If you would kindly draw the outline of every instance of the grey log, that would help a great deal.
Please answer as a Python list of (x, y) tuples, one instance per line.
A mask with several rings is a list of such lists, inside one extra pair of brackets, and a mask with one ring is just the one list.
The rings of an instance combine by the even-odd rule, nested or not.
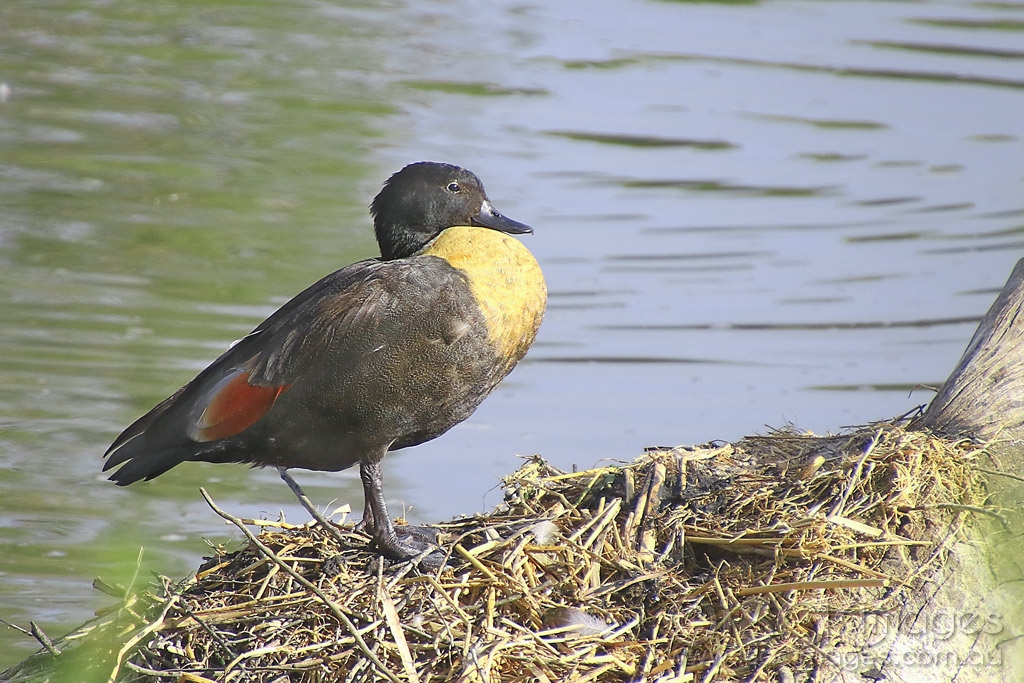
[(1012, 450), (1018, 451), (1017, 462), (1019, 462), (1019, 444), (1024, 442), (1024, 258), (1017, 263), (1005, 286), (984, 317), (956, 367), (923, 413), (910, 427), (927, 429), (948, 436), (968, 436), (987, 441), (993, 440), (1017, 442)]
[[(893, 647), (885, 667), (888, 680), (904, 683), (928, 683), (955, 680), (959, 683), (1017, 683), (1024, 679), (1024, 478), (1024, 367), (1024, 259), (1020, 260), (979, 326), (954, 370), (922, 414), (909, 426), (953, 438), (966, 437), (986, 442), (985, 456), (979, 465), (985, 475), (986, 492), (985, 507), (1000, 514), (1002, 525), (981, 517), (967, 528), (966, 535), (947, 545), (944, 565), (929, 578), (927, 590), (912, 595), (896, 631)], [(961, 625), (972, 618), (990, 619), (991, 632), (972, 632)], [(899, 656), (915, 650), (935, 655), (931, 667)], [(957, 620), (958, 627), (948, 634), (934, 627), (945, 619)], [(941, 540), (946, 531), (936, 524), (921, 537)], [(894, 561), (892, 571), (897, 572), (900, 564)]]

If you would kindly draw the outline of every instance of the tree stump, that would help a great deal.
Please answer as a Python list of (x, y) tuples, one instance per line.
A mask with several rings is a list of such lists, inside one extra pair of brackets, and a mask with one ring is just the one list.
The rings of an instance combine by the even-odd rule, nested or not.
[[(1013, 683), (1024, 680), (1024, 501), (1024, 289), (1024, 259), (1020, 260), (970, 341), (960, 361), (922, 414), (911, 423), (910, 429), (928, 430), (947, 437), (966, 437), (988, 442), (984, 472), (988, 495), (985, 508), (992, 516), (977, 515), (965, 538), (949, 546), (946, 561), (930, 578), (930, 589), (917, 594), (898, 619), (884, 674), (885, 680), (913, 682), (965, 681)], [(920, 535), (927, 540), (941, 539), (949, 530), (934, 528), (921, 530)], [(932, 662), (907, 653), (932, 653)]]
[(1024, 258), (1016, 265), (1005, 286), (983, 319), (956, 367), (922, 415), (912, 426), (948, 436), (970, 436), (988, 441), (995, 440), (1009, 442), (1001, 451), (1005, 453), (1016, 452), (1015, 461), (1019, 465), (1024, 435)]

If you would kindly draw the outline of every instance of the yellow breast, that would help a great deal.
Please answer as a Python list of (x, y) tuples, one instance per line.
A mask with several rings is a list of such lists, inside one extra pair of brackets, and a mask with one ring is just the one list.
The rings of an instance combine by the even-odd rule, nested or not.
[(485, 318), (490, 340), (500, 355), (509, 362), (509, 369), (523, 357), (534, 341), (546, 307), (547, 289), (541, 269), (533, 256), (519, 240), (499, 231), (479, 227), (457, 226), (446, 229), (420, 253), (443, 258), (466, 275), (472, 292)]

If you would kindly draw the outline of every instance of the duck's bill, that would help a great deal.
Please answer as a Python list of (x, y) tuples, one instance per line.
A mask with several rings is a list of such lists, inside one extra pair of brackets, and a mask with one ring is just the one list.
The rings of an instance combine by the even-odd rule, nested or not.
[(471, 219), (474, 225), (486, 227), (510, 234), (525, 234), (532, 233), (533, 229), (529, 226), (511, 219), (503, 215), (493, 208), (489, 201), (485, 200), (482, 205), (478, 214)]

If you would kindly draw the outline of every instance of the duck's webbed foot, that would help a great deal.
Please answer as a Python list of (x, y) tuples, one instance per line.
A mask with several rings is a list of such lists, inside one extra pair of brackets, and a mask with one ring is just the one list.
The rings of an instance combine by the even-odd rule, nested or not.
[(387, 558), (394, 561), (406, 561), (420, 557), (420, 564), (425, 570), (433, 571), (444, 566), (446, 553), (436, 542), (439, 532), (435, 529), (419, 526), (394, 526), (388, 519), (389, 534), (387, 528), (378, 534), (372, 534), (374, 539), (374, 545), (379, 552)]

